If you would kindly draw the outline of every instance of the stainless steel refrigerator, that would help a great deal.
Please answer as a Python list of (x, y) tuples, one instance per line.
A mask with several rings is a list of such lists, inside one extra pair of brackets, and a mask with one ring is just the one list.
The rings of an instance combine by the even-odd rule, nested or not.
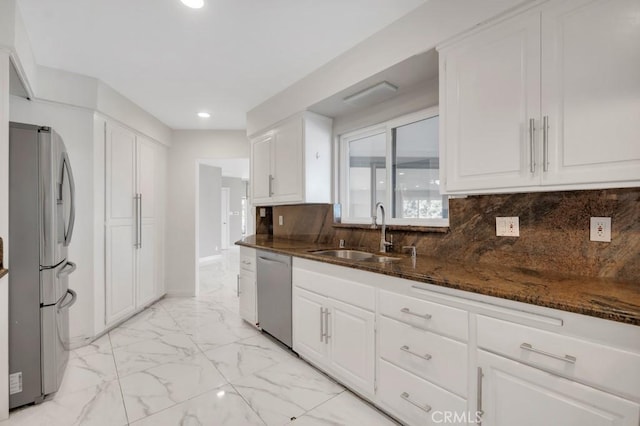
[(71, 168), (65, 146), (60, 136), (50, 128), (10, 122), (9, 169), (9, 338), (10, 408), (42, 401), (46, 395), (56, 392), (60, 385), (68, 359), (69, 326), (68, 317), (69, 308), (75, 303), (76, 295), (68, 286), (68, 277), (77, 267), (67, 258), (67, 250), (72, 237), (75, 218), (74, 183)]

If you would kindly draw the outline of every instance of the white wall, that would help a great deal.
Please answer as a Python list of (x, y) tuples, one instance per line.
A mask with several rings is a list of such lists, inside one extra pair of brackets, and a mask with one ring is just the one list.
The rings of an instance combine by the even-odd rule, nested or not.
[[(8, 189), (9, 179), (8, 170), (9, 164), (8, 160), (9, 154), (9, 131), (8, 127), (10, 102), (9, 97), (9, 83), (10, 61), (8, 52), (0, 50), (0, 235), (3, 239), (4, 245), (4, 266), (9, 268), (8, 259), (9, 244), (8, 237)], [(0, 420), (8, 418), (8, 315), (8, 277), (6, 276), (0, 279)], [(2, 27), (2, 20), (0, 16), (0, 27)]]
[(517, 5), (531, 0), (486, 0), (480, 1), (458, 0), (431, 0), (390, 25), (253, 109), (247, 113), (247, 134), (252, 135), (263, 129), (347, 88), (412, 56), (429, 50), (446, 40)]
[(245, 183), (240, 178), (228, 177), (222, 176), (222, 187), (226, 187), (229, 188), (230, 195), (229, 210), (230, 214), (228, 222), (229, 224), (229, 244), (231, 245), (242, 238), (242, 219), (241, 215), (242, 207), (242, 198), (245, 194)]
[(212, 256), (219, 253), (221, 245), (221, 208), (220, 210), (222, 178), (220, 168), (206, 165), (200, 163), (199, 168), (198, 194), (199, 193), (198, 203), (199, 219), (199, 257), (200, 259)]
[(172, 137), (172, 145), (169, 151), (169, 170), (166, 253), (166, 279), (167, 293), (175, 295), (197, 295), (198, 279), (197, 268), (199, 256), (197, 244), (198, 238), (196, 201), (199, 160), (226, 158), (249, 158), (249, 143), (245, 132), (241, 130), (216, 131), (196, 130), (174, 131)]
[(86, 338), (93, 336), (94, 278), (94, 214), (94, 183), (93, 148), (93, 113), (89, 110), (41, 101), (30, 101), (17, 97), (11, 97), (11, 121), (47, 126), (51, 127), (61, 135), (67, 148), (74, 176), (76, 188), (76, 219), (73, 238), (69, 248), (69, 258), (78, 265), (76, 271), (69, 276), (69, 286), (78, 293), (78, 300), (70, 310), (70, 332), (71, 342), (82, 342)]
[(438, 79), (434, 79), (423, 83), (409, 90), (405, 94), (340, 117), (334, 118), (333, 125), (333, 132), (335, 136), (351, 131), (381, 123), (389, 120), (398, 117), (433, 106), (438, 105), (439, 99), (439, 88)]

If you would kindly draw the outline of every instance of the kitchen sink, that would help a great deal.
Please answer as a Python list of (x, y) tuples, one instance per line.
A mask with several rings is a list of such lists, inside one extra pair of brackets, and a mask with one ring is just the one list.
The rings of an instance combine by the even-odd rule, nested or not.
[(357, 261), (378, 262), (379, 263), (391, 262), (399, 260), (401, 259), (399, 258), (371, 253), (357, 250), (341, 249), (332, 249), (328, 250), (323, 250), (315, 251), (312, 253), (319, 255)]

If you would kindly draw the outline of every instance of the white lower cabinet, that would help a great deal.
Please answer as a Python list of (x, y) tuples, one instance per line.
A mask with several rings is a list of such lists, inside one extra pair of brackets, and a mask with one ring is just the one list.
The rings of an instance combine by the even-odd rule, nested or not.
[(603, 426), (638, 426), (640, 418), (640, 405), (614, 395), (566, 379), (559, 376), (479, 349), (478, 354), (478, 365), (481, 375), (481, 392), (479, 399), (482, 411), (482, 426), (516, 425), (520, 426), (557, 425)]
[(256, 283), (256, 253), (255, 249), (244, 247), (240, 247), (240, 266), (237, 284), (237, 295), (239, 299), (239, 314), (243, 319), (253, 325), (257, 325), (258, 321), (257, 312), (257, 301), (256, 296), (257, 292)]
[[(378, 371), (378, 391), (377, 396), (383, 408), (399, 419), (411, 425), (433, 425), (445, 422), (445, 418), (462, 418), (466, 416), (467, 406), (466, 400), (455, 395), (394, 365), (384, 360), (380, 360)], [(466, 422), (450, 422), (450, 424), (466, 424)]]
[(407, 425), (430, 425), (443, 424), (497, 426), (540, 426), (640, 426), (640, 327), (608, 321), (582, 315), (453, 290), (437, 289), (408, 280), (324, 263), (293, 258), (293, 348), (301, 356)]
[(325, 368), (337, 378), (365, 395), (374, 395), (375, 357), (375, 313), (351, 305), (295, 287), (293, 298), (293, 348), (297, 353), (320, 367)]

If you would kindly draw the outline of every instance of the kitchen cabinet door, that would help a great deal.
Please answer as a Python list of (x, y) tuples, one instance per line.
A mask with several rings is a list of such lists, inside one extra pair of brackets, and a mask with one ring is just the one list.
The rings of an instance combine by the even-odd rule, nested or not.
[(113, 323), (133, 312), (136, 306), (136, 264), (135, 260), (136, 216), (135, 205), (136, 183), (136, 139), (133, 133), (116, 125), (111, 125), (107, 127), (106, 138), (106, 198), (105, 202), (106, 218), (105, 236), (106, 242), (105, 259), (106, 301), (106, 323)]
[(482, 373), (481, 394), (479, 398), (483, 412), (482, 426), (508, 426), (512, 425), (527, 426), (553, 425), (608, 426), (637, 426), (640, 421), (640, 408), (638, 404), (604, 392), (487, 352), (478, 350), (478, 365)]
[(374, 395), (375, 359), (375, 314), (357, 307), (330, 299), (330, 304), (327, 335), (330, 347), (330, 364), (341, 379), (347, 382), (363, 393), (370, 395)]
[(535, 175), (537, 147), (529, 131), (530, 120), (539, 117), (540, 108), (540, 12), (525, 14), (493, 26), (450, 48), (441, 50), (440, 95), (442, 103), (441, 146), (440, 154), (445, 164), (441, 169), (447, 192), (479, 190), (489, 188), (521, 187), (539, 184), (539, 176)]
[(325, 342), (324, 334), (325, 330), (324, 311), (327, 307), (328, 298), (294, 287), (292, 304), (293, 306), (293, 350), (305, 358), (320, 364), (327, 364), (328, 346)]
[(159, 296), (158, 291), (159, 273), (162, 267), (159, 261), (160, 243), (158, 236), (159, 232), (161, 206), (157, 195), (161, 189), (159, 182), (159, 172), (161, 167), (159, 149), (154, 143), (138, 137), (137, 142), (137, 170), (139, 202), (138, 200), (140, 224), (137, 255), (138, 270), (137, 291), (137, 307), (142, 307), (149, 303)]
[(252, 199), (253, 203), (257, 203), (269, 201), (272, 195), (272, 178), (271, 153), (274, 136), (270, 133), (252, 142), (251, 169), (251, 177)]
[(274, 177), (273, 186), (273, 196), (276, 202), (297, 201), (301, 201), (303, 197), (302, 189), (303, 185), (302, 171), (304, 159), (302, 155), (303, 143), (302, 117), (284, 122), (276, 128), (273, 149), (273, 159), (274, 169), (271, 171)]
[(258, 322), (256, 308), (256, 283), (255, 276), (244, 271), (240, 271), (238, 278), (239, 314), (243, 319), (253, 325), (254, 325)]
[(628, 181), (640, 180), (640, 84), (640, 26), (638, 22), (640, 3), (636, 0), (581, 0), (552, 2), (542, 12), (542, 115), (548, 119), (547, 172), (543, 174), (543, 184), (561, 184)]

